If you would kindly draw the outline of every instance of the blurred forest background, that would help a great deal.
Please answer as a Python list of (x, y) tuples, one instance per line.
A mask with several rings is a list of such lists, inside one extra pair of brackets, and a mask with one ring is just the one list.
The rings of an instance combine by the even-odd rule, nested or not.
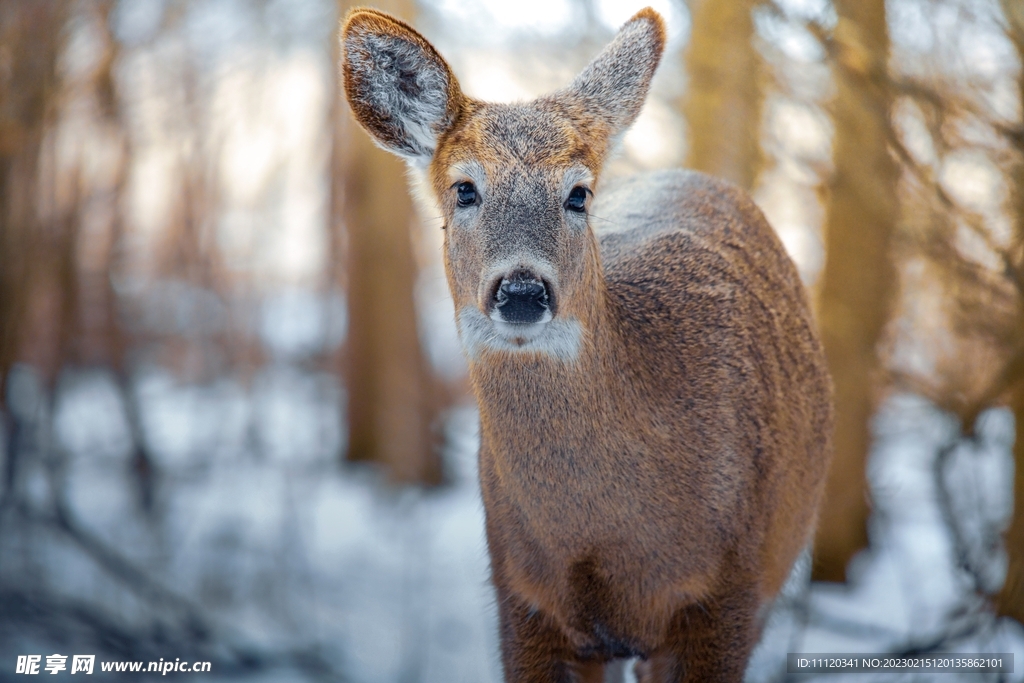
[[(375, 148), (353, 123), (336, 86), (336, 23), (350, 3), (331, 0), (0, 0), (0, 681), (12, 675), (16, 654), (96, 654), (99, 658), (212, 660), (214, 677), (349, 681), (497, 681), (497, 638), (475, 474), (476, 423), (440, 260), (441, 232), (433, 209), (412, 204), (401, 163)], [(1024, 653), (1024, 503), (1024, 443), (1013, 431), (1024, 423), (1024, 6), (1021, 0), (487, 0), (383, 0), (372, 4), (411, 20), (440, 48), (472, 97), (506, 101), (532, 97), (566, 83), (638, 8), (650, 3), (669, 20), (669, 45), (649, 101), (607, 174), (684, 165), (724, 177), (751, 191), (795, 260), (812, 297), (836, 386), (837, 450), (814, 552), (813, 577), (782, 598), (748, 678), (782, 681), (777, 655), (789, 651), (991, 651)]]

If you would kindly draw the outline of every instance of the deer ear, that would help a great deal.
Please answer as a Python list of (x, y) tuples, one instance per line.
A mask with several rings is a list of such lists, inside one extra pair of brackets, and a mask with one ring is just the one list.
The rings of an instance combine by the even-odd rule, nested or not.
[(340, 31), (342, 80), (345, 93), (356, 119), (380, 146), (417, 164), (425, 165), (433, 156), (439, 136), (451, 126), (457, 116), (463, 99), (457, 82), (450, 68), (428, 41), (406, 23), (385, 13), (370, 9), (353, 9), (346, 18)]
[(652, 79), (665, 47), (665, 25), (659, 14), (649, 7), (635, 14), (620, 30), (613, 40), (569, 85), (565, 93), (586, 111), (586, 115), (605, 127), (610, 138), (623, 132), (634, 122), (643, 105)]

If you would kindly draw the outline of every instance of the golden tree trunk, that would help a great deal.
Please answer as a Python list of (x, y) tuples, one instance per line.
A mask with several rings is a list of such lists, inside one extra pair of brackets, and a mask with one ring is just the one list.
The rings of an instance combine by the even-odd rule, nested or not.
[[(348, 302), (349, 322), (345, 364), (348, 398), (349, 460), (382, 463), (392, 482), (436, 484), (441, 478), (441, 465), (431, 427), (439, 412), (437, 384), (420, 344), (414, 296), (417, 273), (410, 230), (418, 226), (406, 182), (404, 165), (399, 159), (373, 146), (367, 134), (353, 122), (339, 87), (337, 99), (334, 187), (340, 201), (334, 203), (344, 228), (343, 260)], [(376, 5), (410, 21), (413, 3), (396, 0)], [(338, 6), (343, 15), (350, 3), (341, 1)]]
[[(1015, 419), (1016, 438), (1013, 451), (1015, 468), (1013, 498), (1014, 508), (1010, 526), (1005, 535), (1005, 544), (1009, 557), (1008, 573), (1003, 588), (995, 600), (998, 612), (1024, 622), (1024, 376), (1017, 376), (1012, 395), (1011, 405)], [(1013, 195), (1016, 230), (1015, 256), (1018, 291), (1022, 293), (1018, 306), (1017, 333), (1016, 338), (1019, 344), (1024, 344), (1024, 138), (1018, 137), (1016, 141), (1018, 157), (1012, 176)], [(1003, 0), (1002, 4), (1006, 18), (1009, 36), (1016, 49), (1019, 59), (1024, 64), (1024, 6), (1013, 0)], [(1024, 70), (1018, 74), (1018, 94), (1024, 104)], [(1024, 345), (1014, 351), (1024, 352)]]
[(890, 154), (890, 96), (886, 76), (889, 47), (884, 0), (837, 0), (835, 5), (838, 16), (832, 61), (837, 93), (833, 105), (835, 131), (833, 152), (834, 166), (826, 217), (826, 257), (820, 301), (820, 321), (824, 344), (835, 387), (836, 413), (835, 450), (815, 544), (815, 578), (841, 582), (849, 559), (867, 543), (866, 524), (868, 509), (865, 468), (871, 440), (870, 421), (875, 409), (876, 383), (879, 368), (877, 346), (889, 316), (895, 285), (895, 270), (890, 258), (890, 246), (898, 215), (897, 185), (898, 169)]
[(752, 188), (761, 165), (760, 133), (762, 94), (760, 75), (760, 58), (753, 44), (754, 28), (751, 12), (757, 0), (692, 0), (690, 4), (693, 23), (690, 42), (684, 57), (689, 83), (681, 108), (689, 128), (687, 167), (730, 180), (748, 190)]

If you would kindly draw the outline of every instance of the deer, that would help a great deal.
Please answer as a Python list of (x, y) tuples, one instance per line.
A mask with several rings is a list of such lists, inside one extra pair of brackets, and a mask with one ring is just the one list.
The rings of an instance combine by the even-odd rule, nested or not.
[(603, 166), (641, 110), (667, 41), (664, 20), (650, 7), (637, 13), (567, 87), (529, 102), (487, 103), (464, 94), (451, 68), (429, 41), (407, 23), (381, 11), (359, 8), (349, 11), (340, 28), (340, 81), (354, 118), (379, 146), (403, 158), (443, 218), (443, 260), (470, 382), (479, 410), (479, 476), (505, 680), (514, 683), (595, 682), (630, 658), (640, 682), (741, 681), (769, 608), (798, 558), (811, 541), (831, 451), (832, 386), (803, 283), (776, 234), (746, 192), (722, 180), (682, 169), (649, 172), (601, 185)]

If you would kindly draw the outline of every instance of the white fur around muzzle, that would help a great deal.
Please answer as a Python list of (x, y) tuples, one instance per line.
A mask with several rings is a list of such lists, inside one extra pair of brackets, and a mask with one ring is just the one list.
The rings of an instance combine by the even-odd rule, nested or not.
[(541, 353), (564, 362), (573, 362), (578, 358), (583, 332), (582, 327), (577, 320), (570, 318), (558, 318), (543, 322), (528, 324), (514, 324), (492, 320), (475, 307), (467, 305), (458, 312), (458, 325), (462, 343), (470, 359), (478, 359), (486, 352)]

